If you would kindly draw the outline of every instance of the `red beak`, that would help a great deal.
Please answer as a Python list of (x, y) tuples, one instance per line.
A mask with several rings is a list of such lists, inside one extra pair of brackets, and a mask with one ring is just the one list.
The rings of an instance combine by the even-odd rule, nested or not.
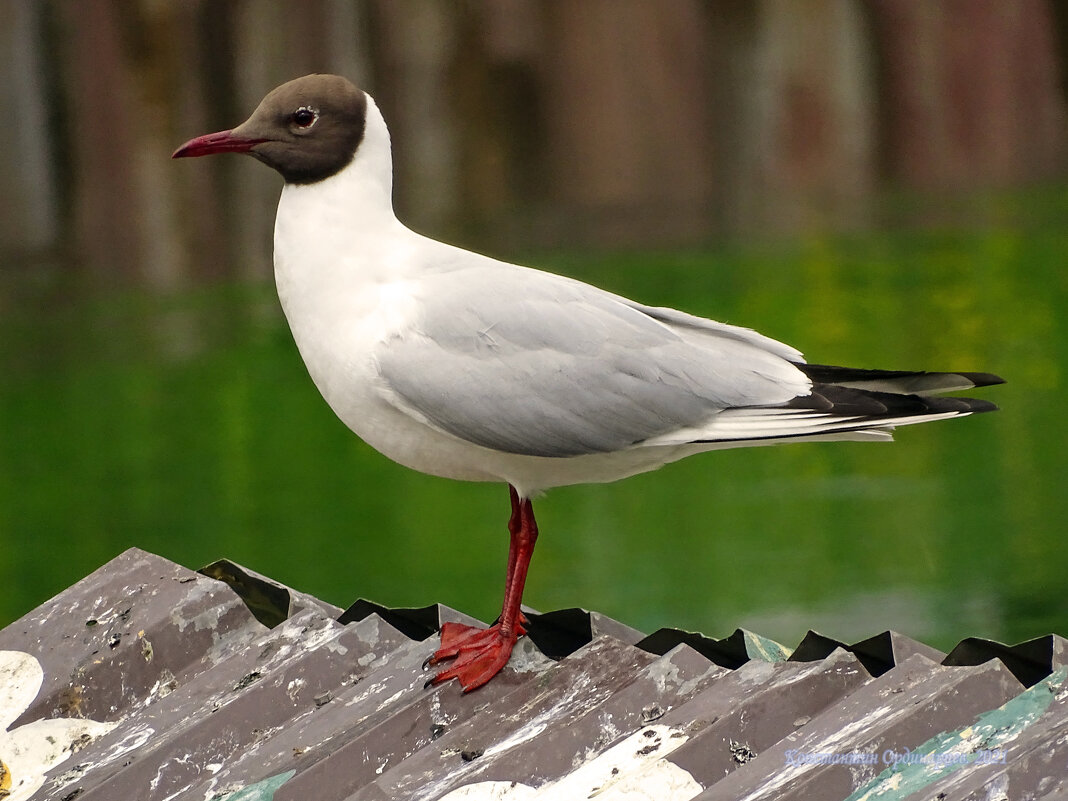
[(197, 137), (187, 142), (181, 146), (172, 154), (172, 158), (195, 157), (225, 152), (247, 153), (256, 145), (268, 141), (264, 139), (253, 139), (235, 135), (233, 131), (222, 131)]

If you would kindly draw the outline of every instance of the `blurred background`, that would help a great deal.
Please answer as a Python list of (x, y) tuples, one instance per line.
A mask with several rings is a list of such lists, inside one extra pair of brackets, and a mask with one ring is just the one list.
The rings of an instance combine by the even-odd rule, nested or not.
[(274, 85), (315, 70), (345, 74), (374, 95), (393, 132), (397, 213), (415, 230), (492, 255), (566, 273), (638, 299), (756, 328), (798, 346), (814, 362), (901, 369), (988, 370), (1010, 382), (982, 393), (1002, 406), (1001, 413), (901, 431), (896, 444), (797, 445), (713, 453), (614, 485), (557, 489), (537, 504), (542, 531), (525, 601), (543, 611), (575, 605), (595, 609), (645, 631), (672, 625), (722, 637), (741, 625), (794, 646), (809, 627), (848, 640), (893, 629), (946, 649), (968, 635), (1012, 641), (1068, 630), (1065, 372), (1068, 367), (1068, 139), (1065, 74), (1068, 2), (1061, 0), (316, 0), (80, 0), (6, 0), (0, 4), (0, 176), (0, 626), (10, 622), (132, 545), (195, 568), (223, 556), (343, 607), (363, 596), (394, 607), (443, 602), (490, 621), (499, 609), (507, 542), (505, 487), (461, 484), (410, 473), (370, 451), (335, 419), (303, 371), (271, 286), (271, 233), (280, 178), (252, 160), (229, 157), (172, 163), (170, 152), (194, 135), (236, 126)]

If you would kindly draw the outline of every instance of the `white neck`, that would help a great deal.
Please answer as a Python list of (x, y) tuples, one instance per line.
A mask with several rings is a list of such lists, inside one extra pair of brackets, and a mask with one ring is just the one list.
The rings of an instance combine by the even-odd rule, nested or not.
[(352, 162), (333, 176), (311, 184), (286, 184), (280, 197), (275, 226), (275, 276), (284, 307), (292, 296), (336, 292), (340, 285), (381, 280), (389, 269), (389, 260), (383, 257), (388, 241), (398, 234), (407, 233), (392, 211), (392, 170), (389, 134), (381, 114), (373, 100), (368, 95), (365, 134)]
[(381, 113), (371, 97), (367, 95), (367, 110), (364, 136), (352, 161), (336, 175), (311, 184), (285, 184), (280, 198), (276, 231), (276, 247), (279, 235), (278, 226), (300, 225), (302, 230), (321, 230), (337, 226), (349, 230), (364, 223), (378, 227), (387, 218), (393, 218), (392, 197), (392, 163), (389, 133)]

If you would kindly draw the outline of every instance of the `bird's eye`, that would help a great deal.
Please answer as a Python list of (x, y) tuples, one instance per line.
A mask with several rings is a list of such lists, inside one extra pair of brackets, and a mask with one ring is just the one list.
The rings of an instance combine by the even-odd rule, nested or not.
[(302, 106), (292, 113), (291, 120), (298, 128), (309, 128), (314, 124), (318, 117), (318, 113), (313, 109), (306, 106)]

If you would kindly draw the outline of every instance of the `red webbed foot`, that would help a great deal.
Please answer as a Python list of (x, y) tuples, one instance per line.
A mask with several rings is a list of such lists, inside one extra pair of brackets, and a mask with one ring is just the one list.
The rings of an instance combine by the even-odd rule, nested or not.
[(440, 671), (427, 682), (427, 686), (437, 685), (454, 678), (458, 679), (465, 693), (482, 686), (505, 667), (518, 638), (526, 632), (522, 621), (509, 631), (503, 628), (500, 623), (484, 628), (449, 622), (441, 626), (441, 647), (426, 661), (429, 666), (451, 659), (455, 660), (450, 666)]
[(520, 611), (521, 599), (529, 563), (538, 531), (529, 499), (521, 499), (515, 487), (509, 486), (512, 509), (512, 515), (509, 522), (510, 542), (504, 601), (501, 616), (497, 623), (487, 628), (475, 627), (453, 622), (443, 623), (440, 633), (440, 647), (427, 661), (424, 667), (448, 660), (455, 660), (450, 666), (442, 670), (427, 682), (427, 686), (436, 685), (454, 678), (458, 679), (465, 693), (484, 685), (505, 667), (519, 637), (525, 635), (528, 622)]
[[(427, 661), (426, 665), (432, 665), (459, 656), (461, 648), (464, 644), (486, 634), (490, 629), (499, 628), (499, 622), (490, 627), (472, 626), (454, 622), (446, 622), (441, 625), (440, 632), (440, 647)], [(526, 634), (528, 622), (527, 618), (521, 614), (518, 623), (514, 628), (517, 638)]]

